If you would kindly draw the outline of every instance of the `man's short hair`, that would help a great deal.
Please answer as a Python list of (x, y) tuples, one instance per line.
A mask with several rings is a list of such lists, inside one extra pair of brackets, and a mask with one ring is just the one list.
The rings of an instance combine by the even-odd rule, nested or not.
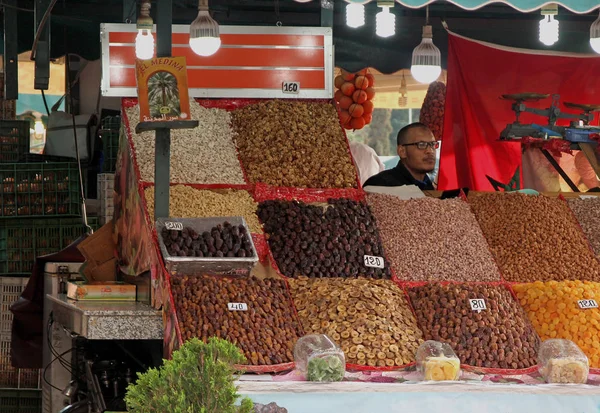
[(397, 137), (397, 145), (399, 146), (405, 144), (408, 140), (408, 136), (409, 138), (410, 131), (417, 129), (423, 129), (429, 131), (431, 130), (424, 124), (419, 122), (415, 122), (406, 126), (399, 131)]

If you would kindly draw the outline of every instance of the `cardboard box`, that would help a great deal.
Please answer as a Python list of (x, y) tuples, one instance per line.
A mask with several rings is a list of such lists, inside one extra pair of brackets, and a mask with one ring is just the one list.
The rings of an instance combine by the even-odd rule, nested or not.
[(113, 281), (111, 282), (92, 282), (88, 283), (80, 281), (78, 282), (67, 282), (67, 296), (72, 299), (79, 300), (103, 300), (126, 301), (136, 301), (136, 285)]

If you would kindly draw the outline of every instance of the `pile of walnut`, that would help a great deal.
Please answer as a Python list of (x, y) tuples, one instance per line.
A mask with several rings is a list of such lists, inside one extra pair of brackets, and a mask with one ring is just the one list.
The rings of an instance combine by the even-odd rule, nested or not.
[[(427, 340), (441, 341), (449, 344), (463, 363), (472, 366), (489, 368), (522, 369), (537, 365), (537, 353), (540, 343), (539, 338), (527, 318), (524, 312), (506, 288), (502, 286), (455, 284), (445, 285), (429, 284), (424, 286), (409, 289), (408, 293), (420, 326)], [(479, 312), (473, 310), (469, 299), (484, 299), (486, 309)]]
[[(212, 336), (223, 338), (235, 344), (243, 351), (249, 365), (274, 365), (293, 361), (293, 349), (296, 342), (303, 334), (297, 318), (284, 280), (279, 279), (231, 278), (204, 275), (202, 276), (180, 276), (171, 278), (173, 298), (175, 303), (181, 333), (184, 340), (197, 337), (205, 341)], [(231, 310), (227, 307), (229, 303), (241, 303), (247, 305), (247, 310)]]
[(480, 195), (470, 195), (469, 200), (477, 219), (494, 255), (503, 276), (507, 281), (518, 282), (577, 280), (600, 281), (600, 265), (585, 236), (571, 211), (563, 199), (540, 196), (533, 196), (516, 193), (489, 193)]
[(293, 102), (274, 100), (250, 105), (232, 112), (233, 123), (236, 134), (235, 138), (241, 159), (250, 183), (260, 182), (275, 186), (321, 188), (344, 188), (357, 186), (356, 171), (350, 155), (345, 136), (339, 122), (335, 107), (331, 104), (306, 102)]
[(595, 198), (588, 199), (572, 198), (567, 200), (569, 206), (574, 213), (585, 234), (588, 239), (598, 258), (600, 258), (600, 231), (597, 229), (600, 222), (600, 197), (593, 197)]
[(431, 129), (437, 141), (442, 139), (444, 121), (446, 92), (446, 85), (441, 82), (437, 81), (430, 84), (420, 112), (420, 121)]
[(392, 281), (360, 279), (310, 279), (306, 277), (289, 280), (291, 291), (298, 314), (306, 334), (326, 334), (336, 342), (344, 351), (347, 363), (373, 367), (398, 367), (414, 362), (417, 349), (423, 341), (423, 334), (419, 329), (403, 292)]

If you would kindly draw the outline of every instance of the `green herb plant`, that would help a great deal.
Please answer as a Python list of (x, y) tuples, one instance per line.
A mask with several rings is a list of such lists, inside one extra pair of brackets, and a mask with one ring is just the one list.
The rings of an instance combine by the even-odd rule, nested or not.
[(308, 381), (325, 382), (335, 382), (340, 381), (343, 379), (345, 372), (345, 365), (338, 355), (333, 354), (320, 357), (318, 356), (314, 357), (308, 361), (307, 368), (307, 377)]
[(165, 360), (160, 368), (152, 368), (144, 373), (138, 373), (137, 383), (129, 385), (125, 399), (129, 413), (249, 413), (253, 411), (253, 402), (248, 398), (241, 399), (241, 405), (236, 405), (240, 397), (234, 384), (236, 372), (232, 365), (242, 363), (246, 360), (240, 350), (233, 343), (212, 336), (206, 343), (196, 338), (189, 340), (178, 350), (173, 352), (172, 360)]

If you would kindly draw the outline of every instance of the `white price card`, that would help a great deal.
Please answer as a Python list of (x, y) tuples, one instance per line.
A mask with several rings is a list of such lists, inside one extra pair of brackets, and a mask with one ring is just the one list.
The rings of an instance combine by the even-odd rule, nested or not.
[(167, 221), (166, 223), (165, 221), (165, 228), (168, 230), (174, 230), (179, 231), (183, 230), (183, 224), (179, 222), (171, 222)]
[(374, 256), (364, 255), (364, 265), (367, 267), (378, 268), (382, 269), (385, 267), (385, 263), (383, 258), (382, 257)]
[(298, 94), (300, 91), (300, 83), (298, 82), (290, 82), (284, 81), (282, 84), (282, 92), (286, 94)]
[(598, 303), (593, 299), (586, 299), (582, 300), (578, 300), (578, 304), (581, 309), (589, 309), (598, 308)]
[(228, 303), (228, 310), (231, 311), (247, 311), (248, 309), (248, 307), (246, 303)]
[(484, 299), (469, 299), (469, 302), (472, 310), (475, 311), (479, 312), (487, 309), (486, 304)]

